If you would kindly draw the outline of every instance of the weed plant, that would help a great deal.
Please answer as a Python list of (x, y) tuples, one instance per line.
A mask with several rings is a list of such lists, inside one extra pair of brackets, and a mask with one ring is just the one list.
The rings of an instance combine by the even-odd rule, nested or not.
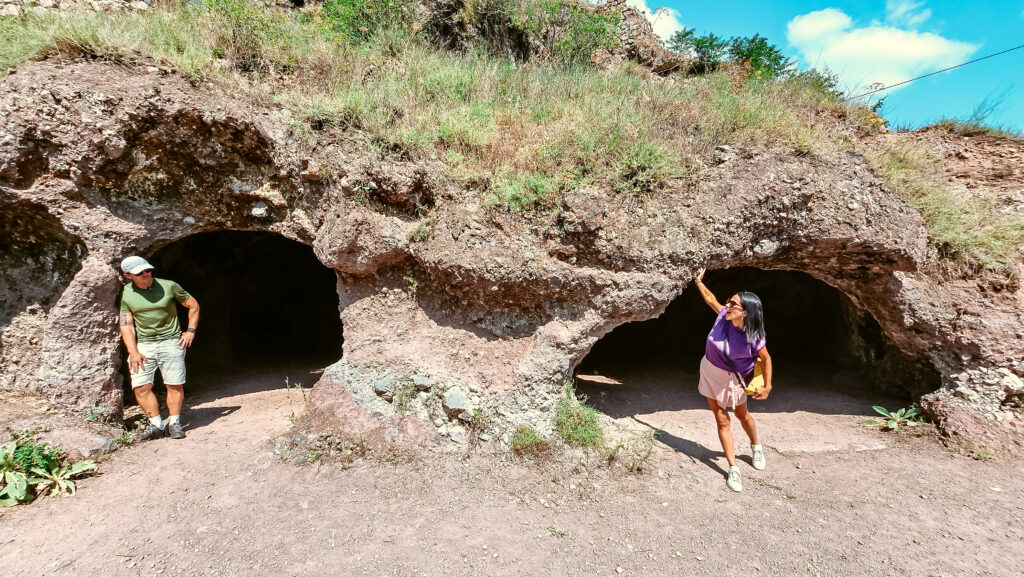
[(630, 472), (642, 474), (648, 472), (650, 461), (654, 453), (656, 438), (658, 431), (653, 429), (642, 432), (635, 432), (626, 436), (623, 440), (608, 448), (603, 452), (609, 466), (621, 458)]
[(973, 119), (961, 120), (954, 118), (944, 118), (931, 125), (935, 128), (948, 132), (965, 136), (989, 136), (1005, 138), (1016, 140), (1024, 140), (1024, 131), (1016, 130), (1003, 126), (986, 124)]
[(422, 223), (409, 233), (409, 240), (414, 243), (426, 241), (430, 234), (430, 225), (427, 223)]
[(565, 384), (565, 389), (562, 397), (557, 405), (555, 419), (556, 430), (561, 438), (570, 445), (586, 447), (598, 447), (602, 445), (604, 438), (604, 433), (598, 419), (598, 412), (593, 408), (585, 405), (586, 397), (577, 397), (571, 381)]
[(84, 418), (86, 422), (96, 422), (103, 423), (110, 420), (110, 410), (104, 407), (91, 407), (86, 413)]
[(393, 401), (393, 405), (398, 413), (403, 414), (407, 412), (410, 404), (417, 392), (415, 385), (410, 379), (402, 382), (394, 394)]
[(549, 448), (549, 443), (541, 437), (539, 433), (532, 427), (528, 425), (520, 425), (516, 429), (511, 442), (511, 447), (514, 452), (519, 455), (536, 455), (545, 453)]
[(0, 506), (11, 506), (32, 501), (39, 495), (75, 495), (76, 487), (73, 479), (88, 473), (95, 469), (95, 463), (87, 460), (72, 462), (65, 459), (59, 450), (48, 445), (37, 441), (31, 432), (13, 432), (14, 440), (7, 444), (0, 446)]
[(1024, 140), (1024, 131), (1011, 129), (997, 124), (992, 120), (996, 113), (1004, 104), (1006, 93), (985, 98), (977, 104), (970, 115), (964, 120), (956, 118), (943, 118), (936, 122), (932, 127), (965, 136), (990, 136), (1006, 138), (1017, 140)]
[(902, 408), (896, 411), (892, 411), (880, 406), (873, 406), (873, 410), (884, 417), (884, 421), (880, 421), (873, 419), (868, 419), (861, 422), (861, 426), (882, 426), (891, 431), (897, 431), (902, 427), (914, 426), (919, 424), (924, 421), (920, 415), (920, 409), (916, 408)]

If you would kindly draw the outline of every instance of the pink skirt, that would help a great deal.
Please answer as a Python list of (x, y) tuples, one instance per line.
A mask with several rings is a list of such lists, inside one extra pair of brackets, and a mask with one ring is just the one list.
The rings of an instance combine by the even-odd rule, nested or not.
[(720, 407), (734, 409), (738, 405), (742, 405), (747, 402), (746, 395), (741, 384), (733, 373), (714, 366), (705, 356), (702, 360), (700, 366), (699, 392), (706, 397), (715, 399)]

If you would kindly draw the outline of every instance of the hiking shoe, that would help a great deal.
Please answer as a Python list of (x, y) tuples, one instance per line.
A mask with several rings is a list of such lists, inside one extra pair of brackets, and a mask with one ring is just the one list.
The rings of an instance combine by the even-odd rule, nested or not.
[(147, 428), (141, 432), (133, 434), (131, 439), (135, 442), (145, 441), (161, 437), (165, 433), (164, 429), (159, 428), (151, 423), (148, 423)]
[(734, 465), (730, 467), (727, 479), (727, 485), (730, 490), (737, 492), (742, 492), (742, 486), (741, 473), (739, 467)]
[(759, 445), (754, 445), (756, 446), (752, 446), (752, 463), (753, 467), (757, 470), (764, 470), (766, 467), (766, 461), (763, 448)]
[(168, 436), (172, 439), (180, 439), (185, 438), (185, 434), (181, 425), (179, 422), (168, 424), (167, 428)]

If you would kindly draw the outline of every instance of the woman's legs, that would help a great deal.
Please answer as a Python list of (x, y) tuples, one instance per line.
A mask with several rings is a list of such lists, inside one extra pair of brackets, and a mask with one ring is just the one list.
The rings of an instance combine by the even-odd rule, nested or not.
[(734, 444), (730, 424), (730, 418), (727, 410), (719, 406), (715, 399), (707, 397), (709, 406), (715, 417), (719, 436), (724, 452), (730, 467), (735, 466), (735, 461)]
[(747, 405), (745, 403), (742, 405), (737, 405), (735, 409), (735, 413), (742, 426), (750, 440), (751, 445), (759, 445), (755, 423), (752, 416), (747, 409)]

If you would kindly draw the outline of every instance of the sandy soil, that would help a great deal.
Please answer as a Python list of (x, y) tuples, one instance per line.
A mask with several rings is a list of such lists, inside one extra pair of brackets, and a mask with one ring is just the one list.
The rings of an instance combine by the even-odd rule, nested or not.
[(655, 369), (644, 374), (614, 373), (581, 379), (580, 388), (624, 430), (643, 430), (648, 424), (662, 431), (645, 475), (628, 472), (620, 461), (608, 466), (600, 455), (562, 451), (533, 461), (486, 448), (391, 463), (362, 459), (347, 468), (337, 463), (290, 464), (273, 455), (271, 439), (286, 432), (304, 402), (298, 389), (282, 389), (283, 373), (222, 380), (219, 388), (208, 387), (188, 400), (186, 440), (162, 439), (119, 450), (101, 465), (101, 475), (81, 481), (77, 498), (46, 499), (0, 512), (0, 564), (4, 577), (52, 575), (392, 575), (1017, 575), (1024, 558), (1024, 483), (1019, 462), (1004, 456), (985, 462), (947, 452), (926, 426), (898, 435), (858, 427), (873, 403), (852, 395), (816, 390), (813, 378), (778, 386), (776, 396), (753, 407), (768, 454), (768, 470), (759, 473), (743, 460), (744, 493), (730, 493), (723, 482), (724, 462), (709, 414), (685, 374)]

